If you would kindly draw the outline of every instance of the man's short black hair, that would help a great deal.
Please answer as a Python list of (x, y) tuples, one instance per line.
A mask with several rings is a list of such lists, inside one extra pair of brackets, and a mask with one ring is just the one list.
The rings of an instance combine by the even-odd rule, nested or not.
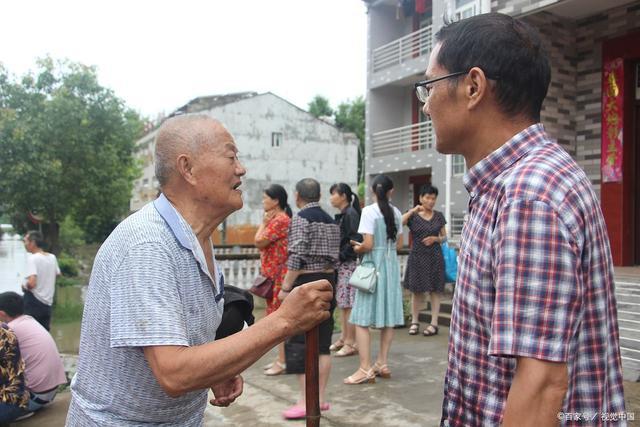
[(312, 178), (306, 178), (299, 181), (296, 185), (296, 191), (301, 199), (309, 203), (314, 202), (318, 202), (320, 199), (320, 185), (318, 181)]
[(488, 77), (496, 76), (495, 95), (499, 106), (503, 113), (513, 116), (521, 115), (536, 121), (540, 121), (540, 111), (550, 83), (551, 74), (548, 56), (542, 45), (538, 32), (529, 25), (507, 15), (496, 13), (480, 14), (451, 24), (444, 27), (435, 35), (436, 41), (442, 44), (436, 61), (449, 72), (467, 71), (474, 67), (480, 67)]
[(45, 244), (44, 238), (43, 234), (39, 231), (35, 230), (30, 230), (32, 231), (28, 231), (26, 236), (28, 240), (34, 242), (38, 248), (43, 249)]
[(22, 296), (14, 292), (5, 292), (0, 294), (0, 310), (4, 311), (7, 315), (13, 318), (18, 317), (24, 314), (24, 305)]

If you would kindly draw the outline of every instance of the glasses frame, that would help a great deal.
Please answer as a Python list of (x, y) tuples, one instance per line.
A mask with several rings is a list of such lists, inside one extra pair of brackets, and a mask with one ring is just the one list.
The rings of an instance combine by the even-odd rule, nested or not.
[[(414, 84), (414, 87), (418, 100), (422, 102), (422, 103), (426, 103), (430, 94), (430, 90), (427, 86), (439, 81), (467, 74), (470, 70), (465, 71), (461, 71), (452, 73), (427, 80), (420, 81)], [(496, 80), (500, 77), (491, 77), (486, 75), (487, 79)], [(424, 92), (419, 89), (423, 88)]]

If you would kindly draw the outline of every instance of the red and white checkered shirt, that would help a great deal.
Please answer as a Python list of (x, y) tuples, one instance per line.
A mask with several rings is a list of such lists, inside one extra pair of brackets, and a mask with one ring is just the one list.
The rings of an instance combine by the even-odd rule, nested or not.
[[(453, 426), (500, 425), (516, 366), (516, 356), (568, 364), (568, 389), (563, 406), (564, 414), (580, 414), (580, 419), (574, 417), (576, 424), (585, 425), (585, 417), (589, 417), (588, 425), (603, 424), (601, 414), (625, 411), (613, 270), (608, 237), (598, 200), (585, 173), (559, 145), (548, 138), (541, 124), (535, 124), (519, 133), (468, 171), (463, 181), (470, 195), (469, 217), (463, 229), (451, 325), (442, 424)], [(573, 423), (571, 417), (562, 422)]]

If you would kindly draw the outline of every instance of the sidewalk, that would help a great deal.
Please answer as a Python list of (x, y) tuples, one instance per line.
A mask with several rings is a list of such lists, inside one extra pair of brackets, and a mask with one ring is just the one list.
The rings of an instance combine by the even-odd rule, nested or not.
[[(443, 379), (446, 366), (446, 360), (448, 328), (441, 327), (439, 335), (434, 337), (408, 336), (406, 328), (397, 330), (391, 350), (389, 367), (392, 371), (392, 378), (387, 380), (377, 379), (375, 384), (355, 386), (342, 385), (342, 379), (351, 374), (357, 369), (358, 357), (332, 358), (333, 365), (327, 392), (327, 397), (332, 409), (323, 413), (322, 426), (435, 426), (439, 425), (442, 401)], [(208, 405), (205, 414), (205, 426), (305, 426), (305, 421), (284, 421), (279, 414), (297, 400), (298, 386), (294, 375), (267, 377), (262, 374), (262, 367), (276, 357), (274, 349), (243, 374), (245, 386), (243, 395), (228, 408), (219, 408)], [(53, 404), (30, 418), (12, 425), (18, 427), (63, 427), (71, 394), (67, 391), (58, 395)], [(640, 383), (625, 381), (625, 397), (628, 412), (634, 412), (640, 421)], [(373, 331), (372, 336), (373, 348), (377, 348), (379, 332)]]

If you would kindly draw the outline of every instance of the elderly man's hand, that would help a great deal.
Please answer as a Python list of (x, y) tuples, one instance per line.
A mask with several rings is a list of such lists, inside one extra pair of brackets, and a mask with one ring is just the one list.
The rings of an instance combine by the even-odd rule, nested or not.
[(288, 329), (291, 328), (289, 335), (299, 334), (307, 331), (314, 326), (330, 317), (329, 309), (333, 296), (333, 290), (331, 284), (326, 280), (317, 280), (319, 281), (310, 282), (295, 288), (291, 291), (278, 309), (274, 314), (278, 313), (285, 321)]
[(212, 405), (217, 406), (226, 407), (235, 401), (235, 399), (241, 395), (243, 390), (243, 379), (239, 374), (225, 382), (212, 386), (211, 389), (213, 391), (215, 398), (209, 401)]

